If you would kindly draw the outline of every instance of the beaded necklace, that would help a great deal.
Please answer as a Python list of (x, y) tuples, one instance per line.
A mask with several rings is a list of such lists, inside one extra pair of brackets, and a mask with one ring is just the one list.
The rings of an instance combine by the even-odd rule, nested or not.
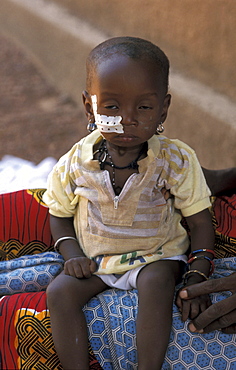
[(144, 143), (138, 154), (137, 158), (130, 162), (128, 165), (124, 166), (118, 166), (113, 162), (112, 157), (109, 153), (106, 145), (106, 141), (107, 140), (103, 139), (98, 150), (94, 153), (94, 155), (98, 153), (98, 159), (101, 171), (102, 169), (103, 171), (106, 165), (111, 166), (112, 170), (112, 177), (111, 179), (112, 185), (116, 194), (119, 194), (121, 190), (122, 190), (120, 186), (116, 186), (115, 177), (115, 169), (123, 170), (124, 169), (133, 169), (137, 170), (139, 166), (137, 162), (140, 158), (147, 150), (147, 142)]

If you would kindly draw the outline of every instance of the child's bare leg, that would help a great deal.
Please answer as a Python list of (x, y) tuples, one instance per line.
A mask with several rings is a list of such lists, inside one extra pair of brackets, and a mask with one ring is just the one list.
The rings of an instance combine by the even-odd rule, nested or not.
[(49, 286), (47, 290), (47, 300), (50, 313), (52, 332), (55, 347), (62, 365), (65, 370), (84, 370), (89, 369), (88, 344), (88, 338), (86, 320), (82, 308), (93, 296), (101, 292), (107, 288), (107, 285), (95, 275), (88, 279), (79, 279), (66, 275), (62, 272)]
[(149, 264), (140, 271), (137, 281), (137, 285), (139, 297), (139, 306), (137, 322), (137, 338), (138, 360), (138, 370), (157, 370), (161, 369), (168, 344), (172, 320), (172, 308), (175, 285), (176, 281), (180, 274), (180, 263), (177, 261), (163, 260)]

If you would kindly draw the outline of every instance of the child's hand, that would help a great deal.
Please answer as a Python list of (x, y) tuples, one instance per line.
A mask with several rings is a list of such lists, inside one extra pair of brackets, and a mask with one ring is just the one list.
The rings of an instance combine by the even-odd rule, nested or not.
[[(177, 296), (176, 303), (181, 313), (182, 319), (185, 322), (188, 318), (192, 319), (196, 318), (199, 314), (206, 310), (211, 304), (211, 302), (210, 298), (208, 294), (198, 296), (198, 297), (192, 299), (186, 300), (182, 300), (179, 295), (180, 291), (179, 291)], [(183, 287), (181, 290), (184, 289)]]
[(92, 260), (87, 257), (83, 256), (82, 256), (71, 258), (65, 262), (64, 267), (64, 271), (66, 275), (75, 276), (73, 277), (80, 278), (90, 278), (92, 274), (96, 271), (97, 267), (97, 264)]

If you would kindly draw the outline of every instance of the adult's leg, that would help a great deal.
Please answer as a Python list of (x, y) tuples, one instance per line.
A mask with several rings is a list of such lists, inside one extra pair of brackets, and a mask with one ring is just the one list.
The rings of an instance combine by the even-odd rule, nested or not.
[(47, 301), (50, 313), (52, 332), (54, 344), (58, 355), (64, 370), (84, 370), (89, 369), (88, 344), (87, 327), (85, 317), (82, 308), (92, 297), (106, 289), (107, 286), (101, 279), (94, 275), (88, 279), (80, 279), (67, 275), (63, 272), (54, 279), (47, 289)]
[(137, 321), (137, 338), (138, 360), (138, 370), (156, 370), (161, 369), (169, 339), (172, 320), (172, 309), (175, 285), (180, 275), (180, 261), (162, 260), (150, 264), (141, 270), (138, 276), (137, 283), (139, 298), (139, 307)]

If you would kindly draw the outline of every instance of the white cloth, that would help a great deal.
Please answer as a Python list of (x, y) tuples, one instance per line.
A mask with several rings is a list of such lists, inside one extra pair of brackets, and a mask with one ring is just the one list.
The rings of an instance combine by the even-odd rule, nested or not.
[[(139, 273), (141, 269), (145, 267), (147, 265), (143, 265), (135, 268), (126, 272), (123, 274), (111, 274), (95, 275), (97, 276), (106, 284), (110, 287), (119, 289), (124, 290), (137, 289), (137, 278)], [(165, 260), (173, 260), (182, 261), (186, 263), (187, 263), (187, 256), (185, 255), (178, 255), (180, 256), (175, 256), (168, 258), (162, 259)]]
[(14, 156), (9, 155), (5, 155), (0, 161), (0, 193), (6, 193), (20, 190), (24, 189), (41, 188), (46, 188), (47, 184), (47, 178), (53, 167), (57, 163), (56, 159), (49, 157), (44, 159), (37, 165), (30, 161), (25, 160)]

